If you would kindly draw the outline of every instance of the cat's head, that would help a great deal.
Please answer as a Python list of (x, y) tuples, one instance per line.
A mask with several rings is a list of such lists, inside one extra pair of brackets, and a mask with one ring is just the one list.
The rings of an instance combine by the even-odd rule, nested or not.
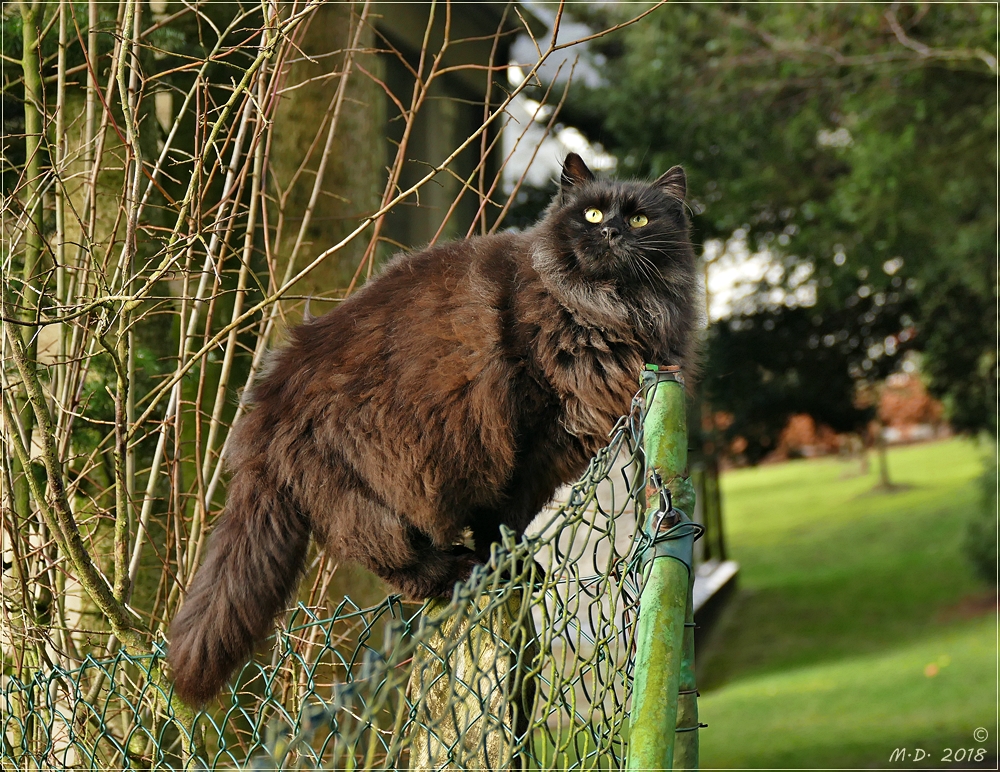
[(689, 225), (685, 211), (686, 175), (680, 166), (673, 167), (653, 182), (604, 180), (597, 179), (579, 155), (570, 152), (563, 165), (559, 192), (545, 215), (546, 229), (558, 243), (562, 273), (579, 273), (581, 277), (593, 281), (612, 281), (617, 284), (654, 285), (676, 281), (686, 284), (693, 269), (693, 254), (689, 239)]

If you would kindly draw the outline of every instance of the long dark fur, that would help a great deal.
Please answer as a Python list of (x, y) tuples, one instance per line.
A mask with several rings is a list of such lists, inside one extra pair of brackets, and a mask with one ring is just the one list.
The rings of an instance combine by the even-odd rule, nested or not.
[[(329, 313), (299, 326), (248, 396), (254, 407), (235, 425), (228, 449), (232, 475), (227, 506), (171, 630), (170, 661), (178, 694), (193, 705), (208, 701), (262, 640), (296, 588), (311, 533), (326, 550), (361, 564), (415, 599), (445, 595), (487, 557), (503, 523), (520, 534), (560, 485), (577, 478), (629, 405), (643, 362), (689, 364), (696, 316), (696, 273), (684, 206), (685, 176), (677, 166), (653, 183), (597, 181), (580, 158), (572, 153), (565, 161), (560, 192), (536, 228), (436, 246), (391, 260), (381, 276)], [(467, 527), (474, 533), (474, 551), (455, 546)], [(583, 212), (593, 206), (605, 213), (601, 224), (588, 223)], [(639, 212), (649, 217), (645, 227), (630, 228), (628, 219)]]

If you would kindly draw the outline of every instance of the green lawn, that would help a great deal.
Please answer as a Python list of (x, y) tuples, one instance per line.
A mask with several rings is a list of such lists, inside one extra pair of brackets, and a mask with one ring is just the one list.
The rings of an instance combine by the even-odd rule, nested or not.
[[(740, 562), (739, 590), (699, 662), (702, 720), (711, 725), (701, 736), (702, 768), (958, 768), (982, 765), (941, 761), (947, 749), (986, 749), (985, 768), (997, 769), (997, 620), (989, 589), (976, 582), (961, 550), (967, 512), (978, 503), (975, 479), (982, 471), (982, 451), (967, 441), (951, 440), (892, 450), (888, 461), (893, 482), (909, 487), (890, 494), (872, 492), (876, 474), (858, 476), (858, 463), (829, 459), (796, 462), (731, 472), (723, 478), (728, 543), (733, 558)], [(912, 756), (905, 762), (889, 763), (893, 750), (904, 746)], [(985, 743), (972, 739), (977, 726), (990, 732)], [(928, 757), (915, 762), (912, 755), (919, 747)]]

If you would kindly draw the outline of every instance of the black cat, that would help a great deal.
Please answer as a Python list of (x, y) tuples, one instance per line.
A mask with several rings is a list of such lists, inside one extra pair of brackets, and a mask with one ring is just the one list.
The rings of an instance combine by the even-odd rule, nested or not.
[[(170, 659), (178, 694), (197, 705), (212, 697), (266, 635), (296, 589), (311, 533), (326, 550), (364, 565), (405, 594), (417, 598), (445, 595), (487, 557), (503, 523), (520, 534), (559, 486), (578, 477), (629, 406), (643, 362), (690, 364), (697, 313), (697, 279), (684, 204), (686, 185), (684, 171), (676, 166), (654, 182), (597, 180), (578, 155), (565, 160), (559, 193), (535, 228), (444, 244), (394, 258), (379, 277), (328, 314), (296, 328), (248, 395), (253, 407), (234, 427), (227, 460), (233, 472), (226, 508), (171, 631)], [(455, 546), (465, 529), (473, 531), (475, 550)]]

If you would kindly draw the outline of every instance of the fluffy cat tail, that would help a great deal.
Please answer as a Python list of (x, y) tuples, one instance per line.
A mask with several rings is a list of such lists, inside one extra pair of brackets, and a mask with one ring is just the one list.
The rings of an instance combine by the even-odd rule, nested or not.
[(285, 608), (297, 585), (306, 557), (310, 532), (308, 521), (298, 510), (287, 491), (277, 483), (262, 460), (241, 467), (230, 483), (226, 510), (210, 538), (207, 557), (190, 584), (182, 607), (171, 625), (168, 657), (177, 694), (190, 705), (201, 706), (216, 695), (237, 667), (246, 661), (272, 628), (274, 618)]

